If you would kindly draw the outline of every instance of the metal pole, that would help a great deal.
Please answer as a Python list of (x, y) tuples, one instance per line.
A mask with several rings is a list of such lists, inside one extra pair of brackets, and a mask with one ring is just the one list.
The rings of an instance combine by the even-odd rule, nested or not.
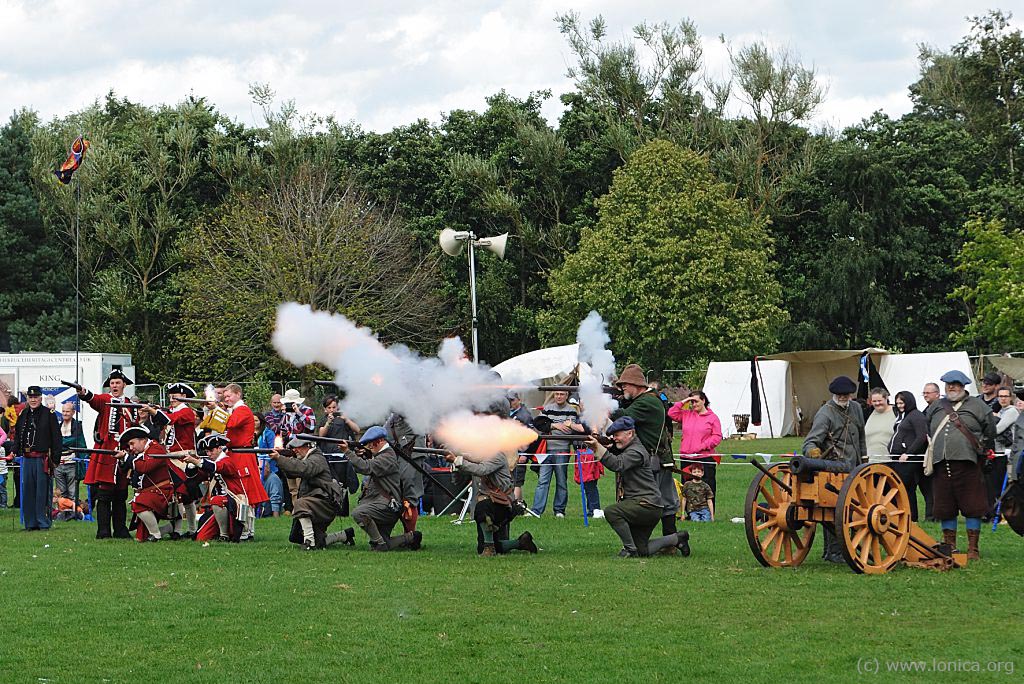
[(468, 244), (469, 274), (470, 278), (471, 304), (472, 323), (471, 336), (473, 359), (474, 364), (479, 362), (478, 347), (477, 324), (478, 326), (475, 275), (475, 266), (474, 245), (476, 238), (474, 233), (470, 232), (467, 240)]
[(76, 296), (75, 307), (75, 328), (76, 346), (75, 356), (76, 360), (75, 365), (75, 383), (80, 382), (80, 363), (79, 359), (80, 341), (80, 204), (81, 192), (80, 183), (77, 179), (75, 181), (76, 193), (75, 236), (75, 254), (76, 260), (75, 279), (75, 292)]

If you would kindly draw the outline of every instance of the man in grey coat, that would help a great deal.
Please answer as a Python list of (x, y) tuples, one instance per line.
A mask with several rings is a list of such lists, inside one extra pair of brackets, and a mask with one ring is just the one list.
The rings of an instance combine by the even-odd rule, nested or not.
[(971, 380), (959, 370), (946, 372), (939, 380), (945, 383), (946, 397), (927, 406), (925, 413), (929, 426), (930, 442), (925, 458), (924, 472), (933, 475), (934, 516), (941, 521), (944, 542), (956, 550), (957, 522), (958, 513), (964, 515), (968, 541), (968, 559), (980, 559), (979, 545), (981, 518), (988, 512), (989, 506), (984, 475), (981, 465), (993, 445), (996, 432), (996, 420), (989, 404), (977, 397), (971, 396), (966, 389)]
[(304, 550), (320, 549), (337, 542), (354, 546), (354, 528), (348, 528), (343, 531), (328, 534), (326, 531), (337, 515), (336, 499), (339, 504), (344, 495), (340, 485), (335, 480), (325, 456), (313, 442), (294, 436), (286, 446), (296, 455), (291, 457), (283, 450), (276, 450), (269, 456), (277, 462), (278, 468), (288, 477), (301, 479), (293, 505), (293, 522), (290, 539), (293, 543), (301, 544)]
[(358, 443), (369, 452), (365, 457), (351, 450), (345, 444), (339, 445), (341, 453), (346, 453), (355, 471), (367, 477), (364, 482), (359, 502), (352, 514), (353, 519), (368, 535), (372, 551), (385, 551), (404, 549), (419, 550), (423, 535), (418, 531), (389, 537), (391, 531), (399, 520), (402, 509), (402, 495), (398, 456), (387, 440), (387, 434), (383, 427), (373, 426), (366, 431)]
[[(843, 461), (852, 468), (860, 464), (866, 456), (866, 443), (863, 411), (853, 400), (857, 387), (851, 379), (840, 375), (829, 384), (829, 391), (833, 396), (816, 413), (810, 430), (803, 444), (803, 454), (810, 458)], [(825, 524), (823, 559), (833, 563), (846, 563), (832, 525)]]
[(622, 541), (623, 547), (619, 554), (620, 557), (650, 556), (664, 549), (678, 548), (683, 556), (690, 556), (689, 533), (684, 531), (649, 540), (651, 533), (662, 517), (662, 502), (655, 476), (656, 462), (638, 438), (634, 419), (629, 416), (622, 416), (609, 425), (606, 432), (612, 439), (614, 445), (606, 449), (593, 436), (587, 443), (604, 466), (616, 473), (616, 503), (605, 508), (605, 518)]

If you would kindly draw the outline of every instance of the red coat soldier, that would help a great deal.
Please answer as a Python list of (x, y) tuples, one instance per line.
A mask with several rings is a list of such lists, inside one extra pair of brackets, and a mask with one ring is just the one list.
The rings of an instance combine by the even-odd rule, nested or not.
[(168, 519), (170, 504), (173, 499), (173, 488), (169, 468), (169, 459), (158, 456), (169, 453), (163, 445), (150, 439), (149, 430), (139, 426), (133, 426), (121, 434), (119, 441), (122, 449), (126, 449), (130, 452), (127, 461), (131, 469), (131, 480), (135, 493), (131, 506), (136, 518), (136, 536), (139, 542), (158, 541), (162, 538), (157, 519)]
[(223, 393), (224, 400), (231, 414), (226, 426), (226, 436), (228, 440), (228, 454), (234, 465), (235, 473), (246, 496), (248, 518), (240, 542), (253, 539), (255, 517), (253, 512), (258, 505), (269, 500), (268, 496), (262, 483), (260, 467), (256, 455), (249, 453), (234, 453), (231, 449), (252, 447), (255, 437), (255, 420), (252, 410), (242, 401), (242, 387), (233, 383), (226, 386)]
[[(84, 483), (93, 487), (92, 494), (98, 526), (96, 538), (129, 538), (126, 505), (128, 489), (127, 473), (116, 458), (109, 454), (91, 453)], [(134, 383), (119, 369), (113, 369), (106, 379), (103, 387), (110, 387), (110, 392), (98, 394), (84, 388), (78, 390), (78, 395), (98, 413), (95, 431), (95, 449), (118, 450), (118, 436), (139, 421), (137, 408), (117, 406), (129, 400), (125, 395), (125, 388)]]

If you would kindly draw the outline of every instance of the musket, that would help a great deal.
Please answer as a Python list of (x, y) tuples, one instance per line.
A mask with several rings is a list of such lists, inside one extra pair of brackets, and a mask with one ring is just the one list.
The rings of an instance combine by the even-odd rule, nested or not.
[[(575, 385), (542, 385), (534, 387), (535, 390), (545, 392), (563, 392), (574, 393), (579, 392), (581, 386)], [(602, 385), (601, 388), (603, 393), (615, 396), (619, 396), (623, 393), (618, 387), (611, 385)]]
[(323, 386), (337, 387), (337, 385), (334, 381), (326, 380), (314, 380), (313, 383), (314, 385)]
[(65, 450), (74, 453), (92, 453), (112, 455), (118, 454), (123, 452), (117, 450), (98, 448), (85, 448), (72, 447), (64, 449)]
[[(404, 453), (401, 449), (395, 448), (394, 450), (397, 455), (412, 466), (433, 483), (444, 491), (454, 500), (458, 498), (450, 489), (438, 480), (429, 472), (423, 468), (413, 459)], [(354, 445), (360, 449), (365, 449), (365, 445), (360, 445), (354, 440), (348, 440), (337, 438), (330, 438), (307, 434), (297, 434), (296, 438), (317, 442), (344, 444), (350, 448)], [(413, 447), (414, 452), (425, 447)], [(442, 450), (438, 450), (442, 453), (447, 453)]]
[(131, 402), (105, 402), (104, 406), (116, 406), (126, 408), (154, 408), (158, 410), (170, 410), (166, 407), (163, 407), (153, 403)]
[(64, 380), (63, 379), (59, 381), (63, 385), (74, 388), (78, 391), (83, 391), (85, 387), (75, 382)]
[(220, 400), (214, 399), (213, 400), (202, 398), (195, 397), (193, 398), (185, 397), (181, 397), (176, 400), (185, 403), (187, 403), (200, 405), (215, 404)]
[(414, 446), (411, 452), (418, 453), (437, 455), (444, 455), (450, 452), (449, 450), (440, 448)]

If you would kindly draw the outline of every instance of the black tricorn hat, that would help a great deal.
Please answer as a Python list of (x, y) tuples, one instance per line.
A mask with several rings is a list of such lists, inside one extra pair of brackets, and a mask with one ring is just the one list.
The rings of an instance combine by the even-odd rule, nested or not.
[(103, 387), (108, 387), (112, 379), (118, 379), (123, 380), (126, 386), (134, 384), (132, 380), (127, 376), (124, 373), (121, 369), (115, 368), (110, 373), (105, 380)]
[(166, 385), (166, 390), (168, 394), (182, 394), (189, 398), (195, 398), (197, 395), (196, 391), (184, 382), (174, 382)]
[(139, 426), (131, 426), (121, 433), (118, 438), (118, 442), (122, 446), (126, 445), (129, 440), (135, 438), (141, 438), (146, 439), (150, 438), (150, 432), (146, 428)]

